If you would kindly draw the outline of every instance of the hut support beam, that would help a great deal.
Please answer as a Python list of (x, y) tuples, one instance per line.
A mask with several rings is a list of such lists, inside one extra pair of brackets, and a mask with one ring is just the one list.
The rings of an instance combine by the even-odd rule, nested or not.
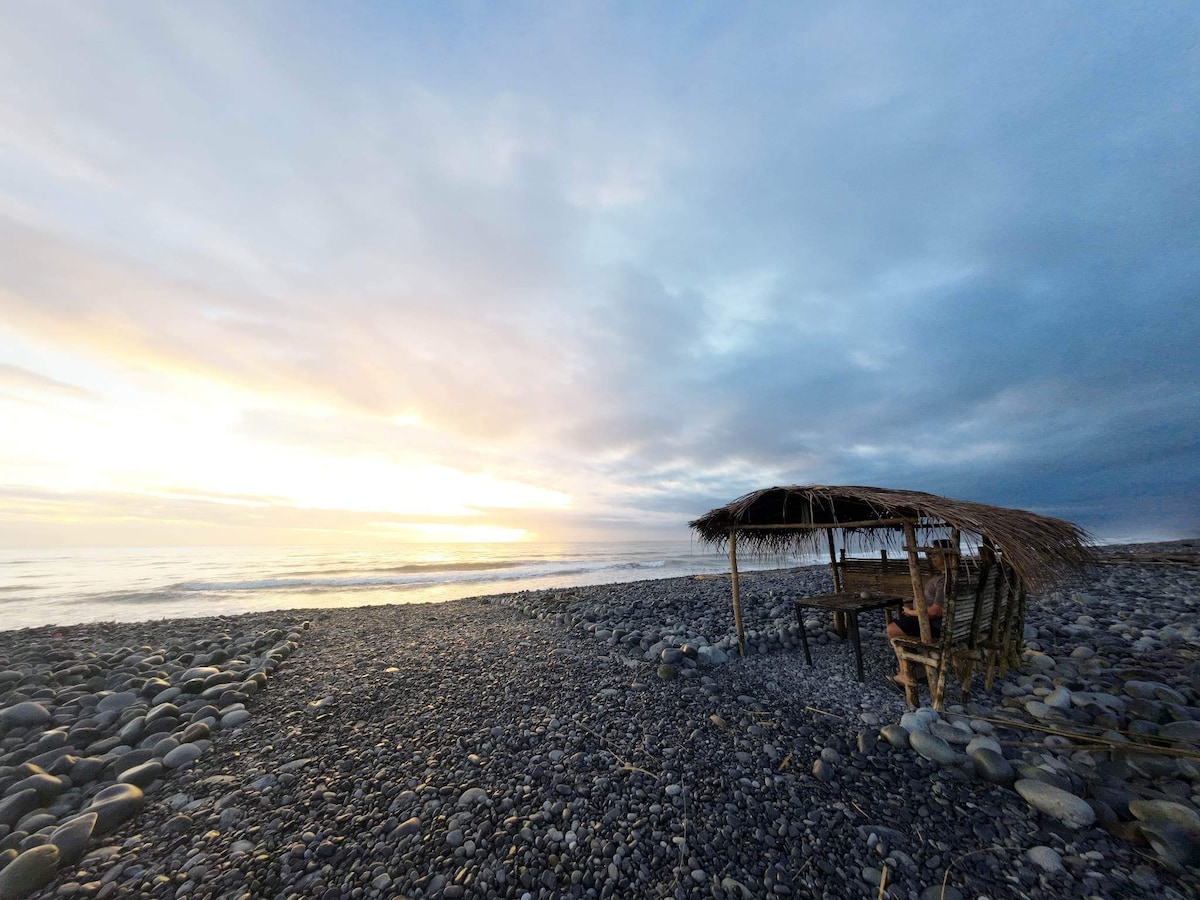
[(729, 538), (729, 552), (732, 592), (732, 603), (737, 639), (739, 656), (745, 656), (744, 643), (744, 631), (740, 605), (738, 574), (736, 555), (736, 531), (730, 531)]
[(826, 532), (829, 557), (834, 588), (834, 592), (841, 593), (843, 590), (842, 582), (839, 569), (837, 565), (837, 558), (833, 533), (833, 529), (828, 529)]
[[(840, 571), (837, 562), (837, 557), (832, 528), (826, 530), (827, 541), (834, 591), (840, 594), (843, 590), (843, 584)], [(835, 612), (833, 615), (835, 632), (844, 639), (847, 633), (846, 614)]]
[(903, 525), (906, 542), (906, 548), (914, 594), (914, 608), (918, 614), (919, 630), (922, 643), (927, 644), (931, 643), (931, 634), (924, 596), (924, 588), (917, 555), (917, 540), (914, 526), (911, 521), (906, 521)]

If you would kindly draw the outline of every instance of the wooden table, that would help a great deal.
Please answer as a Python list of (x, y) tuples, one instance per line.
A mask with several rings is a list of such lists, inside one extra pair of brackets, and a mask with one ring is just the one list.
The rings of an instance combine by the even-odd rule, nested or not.
[(871, 592), (868, 597), (863, 597), (858, 593), (836, 593), (798, 598), (794, 602), (806, 663), (811, 666), (812, 661), (804, 624), (803, 609), (812, 608), (846, 614), (855, 655), (856, 669), (859, 682), (865, 682), (862, 652), (858, 624), (858, 613), (865, 611), (901, 607), (905, 600), (899, 596)]

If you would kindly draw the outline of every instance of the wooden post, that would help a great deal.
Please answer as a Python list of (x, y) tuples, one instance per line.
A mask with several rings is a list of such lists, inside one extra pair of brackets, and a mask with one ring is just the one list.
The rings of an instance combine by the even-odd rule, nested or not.
[(841, 575), (837, 563), (837, 559), (833, 534), (833, 529), (826, 530), (829, 556), (834, 588), (835, 593), (841, 593), (843, 589)]
[(945, 584), (943, 607), (947, 606), (947, 602), (952, 596), (957, 597), (958, 578), (961, 559), (960, 543), (961, 539), (959, 529), (953, 527), (951, 535), (951, 541), (954, 555), (944, 554)]
[[(838, 564), (832, 528), (826, 530), (829, 555), (835, 593), (841, 593), (845, 587)], [(833, 619), (835, 632), (842, 638), (846, 638), (846, 631), (845, 614), (834, 612)], [(842, 550), (842, 561), (845, 562), (845, 551)]]
[(931, 643), (931, 634), (924, 596), (924, 590), (917, 553), (917, 540), (914, 526), (911, 521), (905, 521), (903, 526), (911, 579), (914, 592), (914, 607), (918, 613), (919, 629), (921, 641), (925, 644)]
[[(888, 554), (886, 548), (880, 548), (881, 568), (882, 575), (886, 577), (888, 573)], [(893, 612), (891, 608), (884, 608), (885, 625), (889, 625), (894, 621)], [(881, 591), (883, 588), (885, 581), (881, 582)]]
[(731, 530), (729, 540), (729, 553), (731, 572), (732, 594), (732, 600), (739, 655), (745, 657), (744, 642), (744, 632), (740, 606), (738, 576), (736, 557), (736, 531)]

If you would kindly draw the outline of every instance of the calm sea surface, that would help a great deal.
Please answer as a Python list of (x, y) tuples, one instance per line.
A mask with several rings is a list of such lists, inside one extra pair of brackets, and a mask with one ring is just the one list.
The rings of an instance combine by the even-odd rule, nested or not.
[[(0, 550), (0, 631), (37, 625), (205, 616), (298, 607), (326, 608), (398, 603), (436, 602), (484, 594), (728, 572), (727, 555), (685, 542), (449, 544), (392, 545), (385, 548), (119, 548)], [(739, 569), (747, 570), (807, 564), (813, 560), (790, 556), (753, 559), (739, 557)]]

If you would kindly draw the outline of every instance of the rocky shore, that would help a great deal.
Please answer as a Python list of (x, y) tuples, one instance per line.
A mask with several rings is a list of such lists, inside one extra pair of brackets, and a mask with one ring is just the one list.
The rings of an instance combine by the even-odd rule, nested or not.
[(439, 604), (0, 632), (0, 897), (230, 898), (561, 897), (1192, 897), (1200, 885), (1200, 630), (1200, 575), (1193, 567), (1107, 566), (1030, 603), (1025, 666), (942, 713), (909, 710), (883, 679), (895, 666), (877, 620), (863, 617), (867, 683), (855, 680), (850, 649), (816, 616), (807, 620), (815, 665), (805, 666), (790, 597), (828, 589), (823, 567), (748, 574), (742, 583), (750, 652), (740, 659), (732, 640), (727, 578), (689, 578), (505, 595)]

